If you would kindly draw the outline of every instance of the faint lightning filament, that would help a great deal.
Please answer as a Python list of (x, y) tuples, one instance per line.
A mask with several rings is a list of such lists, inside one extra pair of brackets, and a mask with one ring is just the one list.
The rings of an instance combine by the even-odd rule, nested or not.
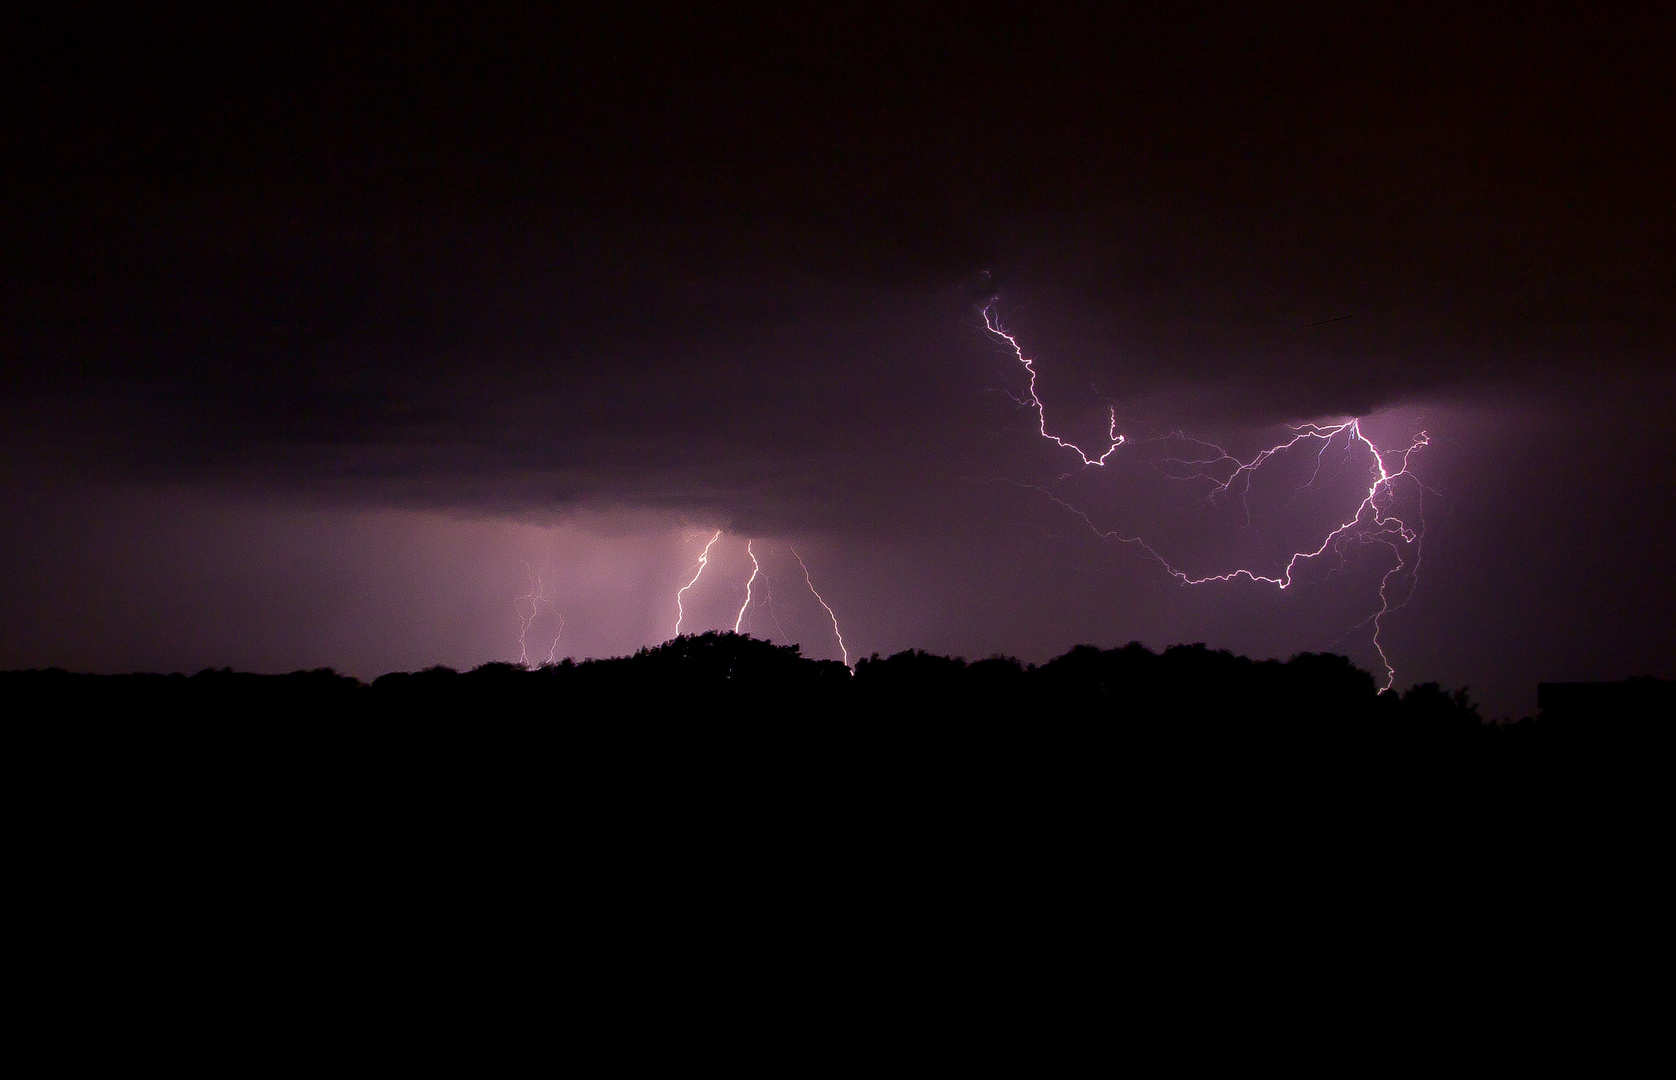
[[(564, 628), (564, 617), (554, 609), (554, 598), (548, 594), (543, 580), (544, 572), (536, 573), (526, 561), (525, 566), (530, 585), (530, 592), (516, 599), (515, 606), (520, 623), (520, 633), (519, 637), (520, 651), (519, 664), (527, 668), (533, 666), (528, 655), (527, 636), (539, 613), (541, 605), (546, 604), (559, 617), (559, 631), (551, 643), (546, 663), (556, 663), (556, 650)], [(521, 604), (527, 601), (530, 605), (530, 613), (525, 616)]]

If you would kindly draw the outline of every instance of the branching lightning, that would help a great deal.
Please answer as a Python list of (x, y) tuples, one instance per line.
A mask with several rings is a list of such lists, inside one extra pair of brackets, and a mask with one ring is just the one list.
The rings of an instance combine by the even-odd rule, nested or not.
[[(1326, 469), (1331, 480), (1359, 456), (1367, 460), (1367, 483), (1353, 512), (1330, 527), (1318, 542), (1290, 552), (1276, 570), (1250, 566), (1203, 574), (1183, 570), (1146, 538), (1102, 527), (1089, 512), (1042, 485), (1026, 484), (1081, 520), (1097, 537), (1139, 547), (1180, 585), (1197, 587), (1240, 579), (1286, 591), (1296, 584), (1300, 567), (1330, 552), (1344, 565), (1350, 545), (1378, 544), (1390, 551), (1395, 563), (1379, 578), (1379, 607), (1353, 629), (1372, 625), (1371, 641), (1385, 673), (1384, 690), (1394, 686), (1396, 675), (1382, 640), (1384, 617), (1407, 603), (1416, 588), (1424, 533), (1423, 494), (1427, 490), (1410, 469), (1412, 455), (1430, 444), (1427, 432), (1416, 432), (1402, 450), (1383, 451), (1364, 430), (1362, 417), (1289, 425), (1288, 437), (1244, 459), (1215, 443), (1181, 432), (1137, 441), (1119, 431), (1116, 403), (1108, 406), (1107, 445), (1089, 450), (1049, 430), (1045, 404), (1039, 395), (1037, 363), (1025, 353), (1017, 337), (1002, 327), (994, 298), (981, 309), (984, 330), (1012, 353), (1027, 376), (1027, 396), (1012, 399), (1036, 414), (1038, 436), (1076, 455), (1082, 469), (1108, 467), (1121, 447), (1127, 456), (1145, 446), (1168, 445), (1174, 456), (1145, 456), (1144, 460), (1175, 482), (1206, 482), (1209, 502), (1238, 491), (1250, 526), (1249, 498), (1254, 476), (1268, 464), (1304, 448), (1315, 450), (1315, 470), (1297, 492), (1311, 489)], [(746, 554), (753, 566), (732, 629), (739, 634), (756, 607), (767, 604), (783, 639), (768, 577), (755, 550), (755, 539), (747, 539)], [(533, 572), (529, 594), (519, 598), (520, 663), (530, 665), (527, 637), (542, 607), (554, 601)], [(685, 620), (685, 595), (700, 582), (724, 530), (718, 529), (708, 538), (689, 580), (676, 591), (675, 635), (680, 636)], [(807, 588), (827, 615), (846, 667), (851, 662), (836, 612), (815, 587), (809, 567), (794, 547), (789, 549), (802, 570)], [(1336, 446), (1342, 451), (1338, 465), (1326, 465)], [(548, 662), (555, 661), (558, 635), (548, 651)], [(765, 596), (756, 595), (760, 577)]]
[(765, 607), (768, 611), (778, 633), (780, 641), (787, 643), (790, 639), (779, 619), (777, 606), (774, 599), (772, 588), (772, 581), (765, 572), (763, 576), (764, 596), (756, 605), (759, 609)]
[[(543, 580), (545, 571), (536, 573), (526, 561), (525, 566), (531, 591), (515, 600), (515, 607), (520, 623), (520, 654), (518, 663), (526, 668), (534, 666), (529, 657), (527, 639), (529, 631), (539, 615), (541, 606), (545, 605), (559, 617), (559, 632), (553, 639), (545, 663), (557, 663), (556, 650), (564, 628), (564, 617), (554, 609), (554, 598), (548, 594)], [(530, 604), (529, 614), (525, 614), (522, 606), (526, 602)]]
[[(752, 571), (745, 585), (745, 596), (732, 627), (734, 633), (739, 633), (755, 607), (766, 604), (782, 639), (788, 638), (780, 624), (777, 611), (774, 606), (769, 576), (754, 551), (755, 539), (747, 539), (746, 552), (752, 563)], [(804, 574), (806, 584), (816, 600), (828, 615), (845, 664), (849, 665), (847, 646), (843, 638), (835, 612), (813, 585), (809, 568), (794, 548), (789, 548)], [(676, 594), (678, 614), (676, 632), (678, 637), (684, 618), (684, 594), (696, 585), (708, 565), (710, 553), (723, 534), (719, 529), (710, 539), (701, 553), (693, 576)], [(767, 594), (760, 600), (756, 597), (755, 586), (760, 576)]]
[(711, 549), (720, 538), (723, 530), (717, 530), (700, 555), (697, 567), (691, 580), (677, 592), (676, 597), (678, 615), (675, 627), (675, 635), (679, 637), (684, 616), (683, 595), (696, 584), (708, 563), (709, 554)]
[[(1088, 513), (1040, 486), (1034, 488), (1081, 519), (1097, 536), (1141, 547), (1182, 585), (1195, 586), (1245, 579), (1285, 590), (1294, 585), (1294, 571), (1302, 564), (1333, 550), (1342, 559), (1349, 542), (1382, 544), (1392, 552), (1397, 562), (1380, 580), (1380, 608), (1359, 625), (1373, 624), (1372, 644), (1386, 673), (1384, 690), (1395, 684), (1395, 672), (1380, 638), (1384, 616), (1404, 605), (1416, 587), (1424, 528), (1421, 501), (1424, 488), (1408, 467), (1412, 454), (1430, 443), (1426, 432), (1415, 433), (1408, 446), (1399, 451), (1383, 452), (1363, 431), (1360, 417), (1333, 423), (1292, 425), (1289, 438), (1243, 461), (1220, 446), (1177, 432), (1158, 441), (1205, 448), (1213, 456), (1164, 458), (1162, 464), (1193, 469), (1172, 479), (1210, 481), (1209, 499), (1228, 492), (1243, 477), (1241, 501), (1249, 494), (1252, 477), (1264, 464), (1300, 446), (1318, 442), (1316, 469), (1304, 488), (1314, 485), (1327, 452), (1342, 435), (1346, 461), (1362, 448), (1369, 457), (1368, 488), (1351, 516), (1331, 530), (1316, 547), (1292, 552), (1278, 576), (1243, 567), (1222, 573), (1195, 576), (1179, 569), (1145, 539), (1100, 528)], [(1117, 432), (1114, 404), (1111, 408), (1110, 447), (1098, 457), (1047, 431), (1044, 406), (1036, 392), (1036, 369), (1015, 338), (1000, 326), (992, 301), (982, 309), (985, 329), (1012, 350), (1029, 375), (1029, 399), (1019, 403), (1037, 411), (1040, 436), (1078, 454), (1083, 466), (1103, 466), (1126, 438)], [(1416, 524), (1411, 526), (1393, 511), (1408, 492), (1413, 494)], [(1393, 595), (1393, 583), (1406, 578), (1408, 586), (1399, 599)]]
[(1033, 360), (1025, 356), (1015, 337), (1003, 330), (993, 312), (994, 304), (993, 299), (982, 311), (986, 329), (1009, 346), (1029, 375), (1029, 401), (1017, 400), (1037, 411), (1039, 433), (1059, 446), (1076, 452), (1084, 466), (1104, 466), (1113, 452), (1126, 441), (1124, 436), (1118, 433), (1114, 405), (1110, 408), (1108, 433), (1109, 447), (1097, 457), (1092, 457), (1079, 446), (1047, 432), (1045, 408), (1036, 391), (1037, 373)]

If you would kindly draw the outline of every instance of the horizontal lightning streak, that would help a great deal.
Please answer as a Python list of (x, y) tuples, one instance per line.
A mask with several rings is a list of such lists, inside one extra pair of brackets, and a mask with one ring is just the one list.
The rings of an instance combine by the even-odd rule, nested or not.
[[(1291, 424), (1292, 437), (1259, 452), (1248, 461), (1242, 461), (1222, 447), (1178, 432), (1168, 437), (1207, 448), (1215, 457), (1163, 459), (1162, 464), (1198, 467), (1198, 471), (1172, 479), (1210, 481), (1213, 487), (1207, 498), (1228, 492), (1241, 475), (1245, 477), (1241, 498), (1249, 494), (1252, 477), (1266, 462), (1309, 440), (1321, 441), (1315, 470), (1305, 488), (1313, 485), (1320, 474), (1321, 459), (1338, 436), (1345, 435), (1346, 457), (1360, 443), (1372, 456), (1369, 487), (1351, 517), (1330, 531), (1316, 549), (1293, 551), (1279, 576), (1271, 576), (1246, 568), (1197, 577), (1178, 569), (1145, 539), (1099, 528), (1090, 515), (1039, 485), (1027, 485), (1082, 519), (1098, 537), (1138, 546), (1152, 556), (1171, 577), (1188, 586), (1231, 582), (1240, 578), (1286, 590), (1291, 587), (1296, 567), (1337, 547), (1352, 534), (1364, 543), (1380, 543), (1390, 548), (1398, 561), (1380, 580), (1380, 608), (1368, 618), (1374, 628), (1372, 643), (1386, 674), (1385, 690), (1395, 684), (1395, 673), (1381, 641), (1382, 617), (1404, 605), (1413, 594), (1420, 563), (1420, 543), (1424, 522), (1416, 529), (1388, 511), (1398, 498), (1397, 482), (1405, 478), (1413, 483), (1417, 505), (1422, 501), (1424, 488), (1408, 469), (1411, 454), (1430, 443), (1427, 432), (1419, 432), (1405, 449), (1386, 454), (1362, 431), (1360, 417), (1335, 424)], [(1004, 331), (995, 317), (993, 299), (982, 310), (986, 330), (1008, 344), (1030, 376), (1030, 402), (1038, 414), (1040, 436), (1078, 454), (1084, 466), (1104, 465), (1125, 439), (1116, 432), (1115, 405), (1111, 407), (1110, 447), (1097, 458), (1046, 430), (1045, 409), (1036, 392), (1037, 370), (1014, 336)], [(1390, 585), (1406, 571), (1411, 585), (1401, 603), (1392, 604)], [(1213, 475), (1206, 467), (1233, 465), (1225, 476)], [(1401, 463), (1393, 472), (1387, 458)], [(1404, 555), (1412, 547), (1412, 564)]]

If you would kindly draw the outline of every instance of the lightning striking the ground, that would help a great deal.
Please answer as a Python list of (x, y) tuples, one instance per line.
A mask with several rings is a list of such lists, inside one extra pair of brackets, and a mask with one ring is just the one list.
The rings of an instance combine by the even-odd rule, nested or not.
[(679, 637), (684, 616), (683, 595), (696, 584), (708, 564), (709, 554), (712, 548), (722, 535), (722, 530), (717, 530), (703, 550), (699, 558), (697, 567), (691, 580), (677, 592), (676, 597), (678, 615), (675, 627), (675, 635)]
[[(559, 629), (552, 642), (545, 663), (557, 663), (556, 650), (564, 628), (564, 617), (554, 609), (554, 598), (548, 594), (543, 580), (545, 572), (535, 572), (526, 561), (525, 568), (530, 582), (530, 592), (515, 599), (515, 607), (520, 623), (520, 633), (519, 637), (520, 653), (518, 663), (526, 668), (534, 666), (529, 657), (527, 640), (530, 629), (540, 614), (541, 605), (545, 605), (559, 617)], [(522, 606), (527, 601), (530, 606), (529, 614), (525, 615)]]
[[(732, 629), (734, 633), (741, 633), (748, 616), (752, 614), (755, 607), (767, 605), (782, 640), (788, 639), (773, 603), (769, 576), (755, 552), (755, 539), (747, 539), (746, 552), (752, 564), (752, 571), (745, 584), (745, 597), (737, 613)], [(849, 666), (847, 644), (843, 638), (835, 612), (815, 587), (808, 567), (797, 551), (787, 545), (803, 572), (808, 590), (828, 616), (845, 665)], [(696, 585), (709, 563), (711, 551), (724, 534), (719, 529), (710, 539), (700, 555), (698, 565), (692, 577), (676, 594), (678, 613), (676, 632), (678, 637), (685, 615), (683, 600), (685, 593)], [(756, 597), (755, 586), (760, 577), (767, 594), (760, 600)]]
[(792, 548), (792, 553), (804, 571), (806, 582), (811, 592), (827, 612), (832, 622), (833, 629), (842, 653), (845, 665), (849, 666), (847, 647), (844, 642), (835, 613), (822, 597), (812, 584), (808, 568), (797, 552)]
[[(1368, 462), (1368, 486), (1354, 512), (1326, 534), (1317, 546), (1293, 551), (1276, 574), (1245, 567), (1197, 576), (1177, 568), (1152, 544), (1141, 537), (1101, 528), (1087, 512), (1041, 486), (1027, 484), (1079, 518), (1099, 537), (1141, 547), (1182, 585), (1193, 586), (1231, 582), (1240, 578), (1286, 591), (1295, 583), (1294, 573), (1301, 565), (1332, 551), (1343, 566), (1350, 543), (1381, 545), (1392, 552), (1396, 563), (1380, 578), (1378, 610), (1357, 626), (1373, 625), (1372, 644), (1386, 675), (1383, 690), (1394, 686), (1396, 675), (1381, 639), (1384, 617), (1406, 604), (1416, 588), (1424, 526), (1422, 499), (1425, 488), (1408, 468), (1413, 453), (1429, 444), (1428, 433), (1419, 431), (1401, 451), (1382, 451), (1363, 430), (1361, 417), (1330, 423), (1289, 425), (1290, 437), (1243, 460), (1218, 445), (1177, 432), (1151, 442), (1201, 447), (1212, 456), (1162, 458), (1158, 465), (1187, 467), (1191, 472), (1165, 474), (1179, 481), (1209, 481), (1207, 500), (1228, 493), (1240, 479), (1242, 503), (1249, 494), (1253, 477), (1266, 464), (1300, 447), (1319, 442), (1315, 469), (1303, 490), (1315, 485), (1328, 452), (1342, 435), (1345, 460), (1365, 451)], [(1014, 399), (1037, 412), (1041, 437), (1078, 454), (1084, 467), (1105, 465), (1120, 445), (1136, 445), (1117, 432), (1115, 405), (1111, 406), (1110, 447), (1098, 457), (1047, 431), (1044, 406), (1036, 392), (1037, 370), (1014, 336), (1001, 327), (992, 300), (982, 310), (985, 329), (1015, 354), (1029, 376), (1029, 399)], [(1412, 500), (1414, 525), (1397, 515)], [(1408, 584), (1398, 597), (1392, 587), (1403, 580)]]
[(747, 554), (751, 559), (753, 566), (752, 573), (746, 584), (746, 595), (737, 615), (733, 630), (736, 634), (740, 632), (740, 628), (752, 600), (752, 588), (760, 572), (760, 566), (754, 554), (753, 547), (754, 541), (747, 540)]

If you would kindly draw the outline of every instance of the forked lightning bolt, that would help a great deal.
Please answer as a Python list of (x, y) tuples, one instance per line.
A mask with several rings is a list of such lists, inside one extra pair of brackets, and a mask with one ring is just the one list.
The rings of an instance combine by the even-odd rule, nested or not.
[[(764, 596), (753, 603), (751, 593), (750, 582), (747, 583), (747, 606), (752, 606), (752, 615), (756, 610), (766, 607), (775, 626), (781, 642), (786, 642), (790, 639), (778, 617), (778, 613), (772, 590), (772, 582), (768, 575), (762, 572)], [(736, 621), (735, 631), (738, 632), (740, 623)], [(756, 561), (753, 554), (753, 566), (756, 567)], [(757, 576), (754, 568), (752, 580)], [(748, 543), (748, 554), (751, 547)]]
[(723, 530), (717, 530), (700, 555), (697, 567), (691, 580), (677, 592), (676, 596), (678, 615), (675, 627), (675, 635), (679, 637), (684, 616), (683, 596), (699, 579), (708, 563), (709, 554), (711, 549), (720, 538)]
[[(527, 668), (533, 666), (528, 655), (527, 636), (539, 613), (541, 605), (546, 604), (553, 611), (554, 600), (547, 592), (543, 581), (544, 573), (536, 573), (526, 561), (525, 566), (530, 585), (530, 591), (515, 601), (515, 606), (521, 625), (519, 638), (520, 650), (519, 664)], [(564, 628), (564, 617), (555, 611), (559, 618), (559, 631), (553, 640), (545, 663), (556, 663), (556, 649)], [(530, 612), (526, 617), (521, 605), (527, 601), (530, 605)]]
[(1041, 436), (1077, 453), (1084, 466), (1103, 466), (1114, 451), (1126, 440), (1116, 429), (1115, 404), (1110, 408), (1108, 434), (1109, 446), (1099, 457), (1092, 457), (1079, 446), (1047, 432), (1045, 408), (1036, 391), (1037, 373), (1033, 360), (1025, 356), (1015, 337), (1004, 330), (993, 313), (994, 303), (993, 299), (982, 311), (986, 329), (997, 338), (1005, 341), (1029, 375), (1029, 402), (1019, 402), (1034, 408), (1038, 416), (1038, 426)]
[[(755, 584), (760, 576), (767, 588), (768, 579), (754, 550), (755, 539), (747, 540), (746, 552), (752, 563), (752, 572), (746, 583), (744, 600), (736, 616), (733, 631), (739, 633), (754, 603), (766, 603), (778, 628), (779, 622), (777, 612), (773, 607), (771, 593), (761, 601), (755, 601)], [(791, 548), (791, 552), (802, 570), (810, 592), (828, 615), (845, 664), (849, 665), (847, 646), (843, 638), (835, 612), (814, 586), (809, 569), (795, 549)], [(676, 594), (678, 613), (676, 632), (678, 637), (684, 617), (683, 597), (698, 581), (708, 564), (710, 553), (723, 534), (719, 529), (709, 540), (699, 558), (698, 565), (692, 577)], [(786, 637), (784, 630), (780, 628), (781, 638)]]
[[(1316, 469), (1306, 488), (1320, 475), (1321, 462), (1336, 439), (1343, 435), (1346, 459), (1361, 446), (1369, 456), (1369, 486), (1354, 513), (1326, 535), (1316, 548), (1293, 552), (1277, 577), (1242, 567), (1223, 573), (1194, 576), (1177, 568), (1146, 540), (1099, 527), (1088, 514), (1039, 485), (1037, 490), (1081, 519), (1100, 537), (1138, 546), (1152, 556), (1167, 573), (1185, 585), (1196, 586), (1244, 578), (1282, 590), (1292, 587), (1296, 567), (1333, 549), (1342, 559), (1344, 545), (1351, 541), (1382, 544), (1393, 552), (1397, 563), (1380, 579), (1380, 608), (1360, 625), (1373, 624), (1372, 642), (1387, 676), (1383, 689), (1391, 689), (1396, 677), (1380, 637), (1383, 617), (1404, 605), (1417, 584), (1424, 522), (1421, 516), (1413, 527), (1391, 511), (1406, 489), (1412, 491), (1417, 513), (1421, 508), (1423, 486), (1409, 469), (1411, 454), (1430, 443), (1427, 433), (1420, 431), (1402, 451), (1384, 452), (1363, 432), (1359, 417), (1337, 423), (1292, 425), (1290, 438), (1243, 461), (1215, 444), (1177, 433), (1162, 440), (1201, 446), (1216, 456), (1199, 458), (1165, 458), (1162, 463), (1199, 468), (1174, 480), (1207, 480), (1213, 485), (1207, 497), (1227, 492), (1243, 476), (1242, 498), (1249, 493), (1252, 475), (1268, 461), (1304, 443), (1320, 441)], [(1085, 466), (1105, 465), (1113, 452), (1126, 441), (1116, 430), (1115, 404), (1111, 410), (1110, 446), (1099, 458), (1046, 431), (1044, 406), (1035, 392), (1036, 369), (1013, 335), (1003, 330), (995, 315), (993, 299), (982, 311), (985, 328), (1013, 351), (1029, 375), (1030, 400), (1020, 402), (1037, 410), (1041, 436), (1077, 453)], [(1407, 571), (1409, 586), (1400, 601), (1394, 601), (1390, 586)], [(1206, 470), (1220, 468), (1221, 477)]]

